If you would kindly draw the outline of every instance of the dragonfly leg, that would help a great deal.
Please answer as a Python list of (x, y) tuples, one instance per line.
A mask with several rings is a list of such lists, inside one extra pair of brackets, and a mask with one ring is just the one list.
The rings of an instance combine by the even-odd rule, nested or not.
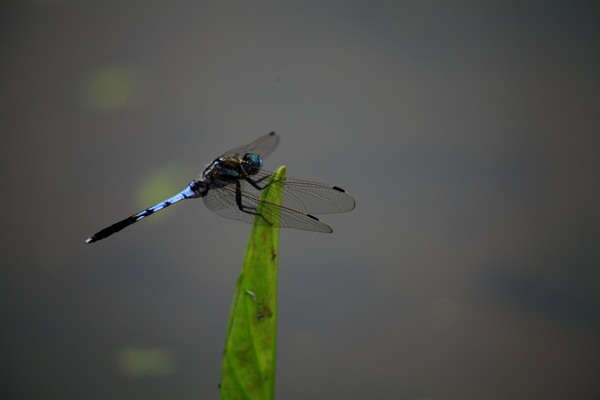
[[(236, 181), (236, 203), (240, 211), (241, 211), (248, 214), (261, 216), (260, 217), (269, 225), (273, 225), (261, 214), (250, 210), (245, 209), (242, 203), (242, 195), (240, 183), (239, 181)], [(258, 189), (261, 190), (263, 189)]]
[(254, 180), (248, 177), (247, 176), (246, 181), (252, 185), (252, 186), (258, 190), (262, 190), (269, 186), (273, 183), (273, 181), (261, 187), (258, 184), (271, 176), (265, 176), (260, 179), (256, 180)]

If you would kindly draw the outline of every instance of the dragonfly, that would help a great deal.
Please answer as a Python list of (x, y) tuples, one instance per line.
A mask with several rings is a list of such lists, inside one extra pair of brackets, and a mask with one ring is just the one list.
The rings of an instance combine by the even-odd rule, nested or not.
[[(262, 169), (263, 158), (272, 152), (279, 143), (279, 135), (275, 132), (271, 132), (246, 145), (235, 148), (225, 153), (208, 164), (198, 179), (192, 181), (183, 191), (172, 197), (112, 225), (87, 238), (86, 243), (93, 243), (106, 238), (139, 221), (181, 200), (202, 198), (209, 210), (223, 217), (248, 223), (274, 227), (289, 228), (326, 233), (334, 232), (329, 226), (311, 214), (322, 214), (348, 212), (355, 208), (355, 200), (349, 193), (339, 187), (315, 182), (286, 178), (281, 179), (273, 177), (273, 173)], [(261, 191), (267, 187), (281, 195), (282, 200), (281, 204), (261, 198)]]

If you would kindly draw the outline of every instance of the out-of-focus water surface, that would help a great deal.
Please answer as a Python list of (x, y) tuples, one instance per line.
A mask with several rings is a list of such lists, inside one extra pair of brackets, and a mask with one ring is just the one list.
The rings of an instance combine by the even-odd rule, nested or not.
[(274, 130), (282, 136), (279, 148), (264, 161), (267, 170), (287, 165), (288, 176), (338, 185), (353, 194), (358, 204), (352, 213), (319, 216), (334, 228), (332, 236), (285, 229), (281, 233), (278, 354), (276, 396), (281, 399), (587, 399), (600, 398), (600, 61), (599, 9), (590, 2), (529, 1), (513, 2), (354, 1), (290, 2), (21, 1), (0, 5), (0, 150), (2, 215), (0, 285), (0, 383), (6, 399), (174, 399), (217, 398), (221, 358), (228, 313), (251, 226), (215, 216), (198, 200), (185, 201), (94, 245), (83, 242), (96, 231), (181, 191), (215, 156)]

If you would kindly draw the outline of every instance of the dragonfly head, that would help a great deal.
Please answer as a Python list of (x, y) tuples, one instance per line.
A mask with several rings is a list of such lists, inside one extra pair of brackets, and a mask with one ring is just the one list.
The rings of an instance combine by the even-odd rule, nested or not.
[(258, 173), (258, 172), (262, 166), (262, 159), (257, 155), (253, 153), (246, 153), (243, 157), (243, 161), (245, 161), (250, 167), (249, 174), (252, 175)]

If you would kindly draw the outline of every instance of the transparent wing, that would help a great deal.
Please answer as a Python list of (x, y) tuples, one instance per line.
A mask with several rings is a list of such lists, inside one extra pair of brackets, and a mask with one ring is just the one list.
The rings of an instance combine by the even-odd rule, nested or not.
[(227, 152), (221, 156), (226, 158), (231, 157), (241, 159), (245, 153), (251, 152), (258, 155), (262, 158), (266, 157), (277, 145), (279, 141), (279, 135), (275, 132), (271, 132), (246, 145), (238, 147)]
[[(252, 193), (240, 189), (241, 199), (242, 211), (236, 201), (236, 184), (232, 184), (222, 188), (209, 190), (207, 194), (203, 199), (205, 204), (211, 211), (223, 217), (244, 222), (251, 224), (255, 223), (265, 226), (274, 226), (276, 219), (275, 214), (280, 212), (280, 222), (276, 226), (284, 228), (290, 228), (327, 233), (331, 233), (332, 229), (327, 225), (315, 217), (301, 211), (278, 204), (260, 199), (260, 197)], [(260, 209), (260, 216), (254, 220)]]
[[(348, 212), (355, 208), (355, 200), (349, 193), (339, 187), (315, 182), (287, 178), (273, 181), (271, 190), (276, 190), (283, 193), (282, 200), (282, 205), (310, 214), (322, 214)], [(261, 170), (257, 174), (250, 177), (256, 182), (259, 187), (264, 187), (272, 173), (268, 171)], [(261, 191), (257, 189), (247, 181), (240, 181), (241, 187), (244, 191), (259, 197)]]

